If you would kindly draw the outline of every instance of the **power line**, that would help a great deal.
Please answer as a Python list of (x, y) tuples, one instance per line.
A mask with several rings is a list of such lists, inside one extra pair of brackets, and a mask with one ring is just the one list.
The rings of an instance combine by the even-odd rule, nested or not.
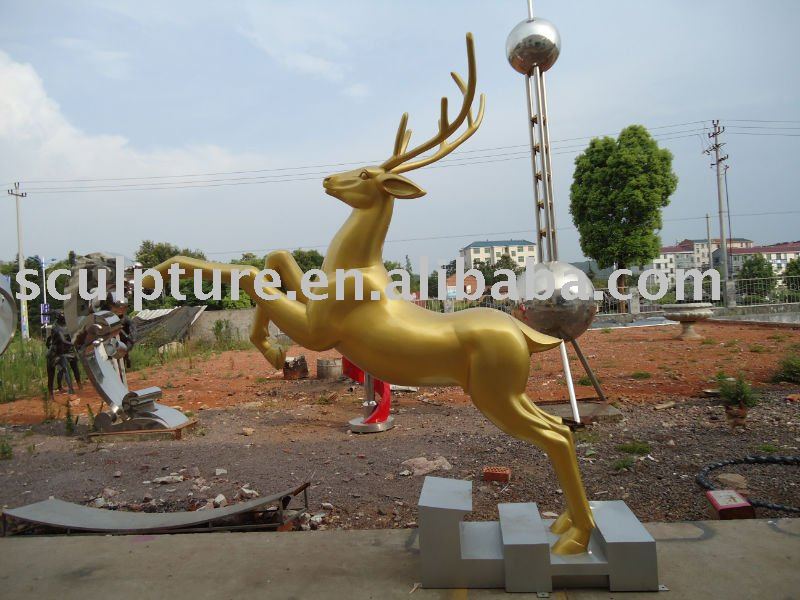
[[(257, 173), (275, 172), (365, 164), (380, 162), (380, 160), (371, 160), (355, 161), (286, 167), (262, 169), (218, 172), (211, 172), (171, 175), (136, 176), (126, 177), (100, 178), (54, 179), (25, 180), (24, 184), (59, 183), (86, 183), (110, 181), (125, 181), (186, 178), (194, 177), (252, 174)], [(528, 147), (527, 143), (514, 145), (456, 151), (452, 154), (469, 154), (489, 151)], [(691, 121), (682, 123), (650, 127), (647, 129), (652, 130), (668, 129), (705, 123), (708, 121)], [(588, 139), (607, 136), (616, 135), (615, 133), (605, 133), (585, 136), (553, 140), (553, 144), (564, 142)], [(665, 132), (664, 135), (677, 132)]]
[[(384, 243), (401, 243), (466, 238), (474, 237), (479, 238), (488, 236), (511, 235), (530, 233), (530, 228), (522, 230), (444, 235), (404, 238), (387, 239)], [(260, 253), (264, 254), (287, 247), (277, 247), (243, 250), (213, 251), (204, 253), (208, 255), (240, 254), (251, 253), (256, 254)], [(734, 217), (744, 217), (800, 214), (800, 210), (792, 210), (788, 211), (776, 211), (741, 213), (733, 214)], [(682, 217), (667, 219), (663, 219), (663, 222), (682, 222), (698, 220), (703, 220), (707, 217), (703, 216)], [(302, 248), (307, 249), (328, 248), (328, 243), (310, 245), (306, 244), (294, 245), (295, 249)], [(575, 226), (556, 227), (557, 231), (576, 231)]]
[[(40, 194), (136, 191), (149, 191), (196, 188), (212, 188), (217, 187), (317, 180), (319, 175), (328, 175), (329, 171), (318, 171), (275, 175), (199, 180), (168, 182), (109, 184), (108, 185), (63, 187), (64, 186), (28, 188), (32, 192)], [(481, 164), (529, 158), (529, 150), (519, 150), (521, 151), (448, 159), (428, 168), (432, 169)], [(658, 142), (693, 137), (703, 130), (697, 129), (656, 134), (664, 137), (654, 137)], [(584, 148), (583, 144), (556, 148), (555, 154), (577, 154), (576, 148)], [(482, 160), (495, 158), (497, 160)]]

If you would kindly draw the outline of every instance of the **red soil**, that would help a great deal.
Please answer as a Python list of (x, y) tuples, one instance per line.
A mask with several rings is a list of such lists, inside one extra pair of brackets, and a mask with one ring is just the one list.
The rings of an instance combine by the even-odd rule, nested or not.
[[(756, 385), (769, 382), (781, 357), (800, 348), (800, 330), (750, 326), (737, 327), (703, 324), (697, 328), (706, 341), (677, 341), (678, 326), (645, 327), (590, 331), (580, 338), (581, 347), (595, 370), (609, 399), (642, 402), (660, 402), (671, 396), (696, 397), (713, 384), (712, 380), (719, 370), (733, 375), (740, 372)], [(156, 385), (164, 390), (163, 403), (187, 411), (221, 408), (251, 402), (268, 387), (279, 397), (291, 398), (298, 393), (297, 382), (283, 381), (281, 371), (274, 370), (256, 350), (224, 352), (206, 359), (181, 360), (129, 374), (129, 388), (136, 389)], [(534, 354), (527, 390), (532, 400), (540, 402), (564, 401), (568, 396), (558, 351)], [(39, 398), (27, 398), (0, 405), (0, 423), (30, 424), (44, 420), (44, 404)], [(85, 382), (83, 390), (74, 396), (56, 394), (55, 415), (62, 416), (69, 400), (74, 415), (86, 414), (87, 403), (96, 414), (102, 408), (102, 402), (89, 382)], [(435, 397), (437, 402), (466, 403), (470, 399), (459, 387), (420, 390)], [(316, 359), (337, 357), (337, 351), (314, 352), (294, 346), (289, 355), (305, 354), (313, 378), (316, 374)], [(577, 358), (570, 352), (573, 380), (578, 381), (585, 375)], [(578, 397), (594, 396), (591, 386), (575, 385)], [(638, 372), (640, 380), (631, 376)]]

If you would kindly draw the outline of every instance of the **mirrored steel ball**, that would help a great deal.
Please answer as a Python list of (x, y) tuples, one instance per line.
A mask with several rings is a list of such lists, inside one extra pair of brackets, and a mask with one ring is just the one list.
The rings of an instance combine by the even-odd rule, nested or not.
[[(518, 276), (519, 303), (512, 312), (514, 316), (535, 330), (568, 341), (576, 339), (588, 329), (597, 311), (597, 305), (594, 299), (594, 287), (585, 273), (579, 269), (567, 263), (559, 262), (535, 264), (532, 277), (524, 272)], [(548, 282), (552, 282), (552, 293)]]
[(526, 19), (517, 24), (508, 36), (506, 43), (506, 52), (509, 63), (516, 71), (530, 76), (535, 66), (539, 66), (542, 72), (547, 71), (556, 61), (559, 55), (561, 42), (559, 32), (551, 22), (540, 18), (535, 18), (531, 20)]

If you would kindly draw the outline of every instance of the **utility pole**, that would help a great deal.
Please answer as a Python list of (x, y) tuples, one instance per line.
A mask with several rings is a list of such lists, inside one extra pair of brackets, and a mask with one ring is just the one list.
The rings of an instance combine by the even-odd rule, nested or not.
[[(27, 192), (21, 192), (19, 182), (15, 182), (13, 189), (8, 189), (8, 194), (15, 197), (16, 203), (16, 218), (17, 230), (18, 252), (18, 265), (20, 273), (24, 268), (24, 259), (22, 247), (21, 221), (20, 208), (20, 199), (27, 196)], [(21, 339), (24, 341), (30, 338), (28, 323), (27, 300), (20, 300), (20, 321)]]
[(713, 128), (711, 132), (707, 134), (709, 138), (713, 140), (713, 144), (705, 150), (706, 154), (714, 153), (714, 161), (711, 166), (716, 168), (717, 184), (718, 206), (720, 234), (720, 247), (722, 259), (725, 305), (729, 306), (729, 285), (730, 273), (729, 269), (727, 237), (725, 227), (725, 221), (724, 178), (724, 172), (723, 165), (724, 161), (728, 159), (728, 155), (720, 155), (720, 149), (724, 144), (720, 142), (719, 136), (724, 132), (724, 127), (720, 127), (720, 121), (716, 119), (712, 121)]
[(710, 216), (707, 212), (706, 217), (707, 240), (708, 256), (709, 261), (708, 268), (713, 268), (713, 261), (712, 244), (711, 233), (710, 220)]

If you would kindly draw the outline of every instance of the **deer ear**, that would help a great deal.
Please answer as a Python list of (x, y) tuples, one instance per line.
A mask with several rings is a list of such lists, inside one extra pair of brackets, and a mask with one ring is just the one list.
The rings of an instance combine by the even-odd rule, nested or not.
[(406, 199), (411, 199), (421, 197), (427, 193), (406, 177), (392, 173), (385, 173), (379, 177), (378, 182), (381, 188), (395, 198)]

